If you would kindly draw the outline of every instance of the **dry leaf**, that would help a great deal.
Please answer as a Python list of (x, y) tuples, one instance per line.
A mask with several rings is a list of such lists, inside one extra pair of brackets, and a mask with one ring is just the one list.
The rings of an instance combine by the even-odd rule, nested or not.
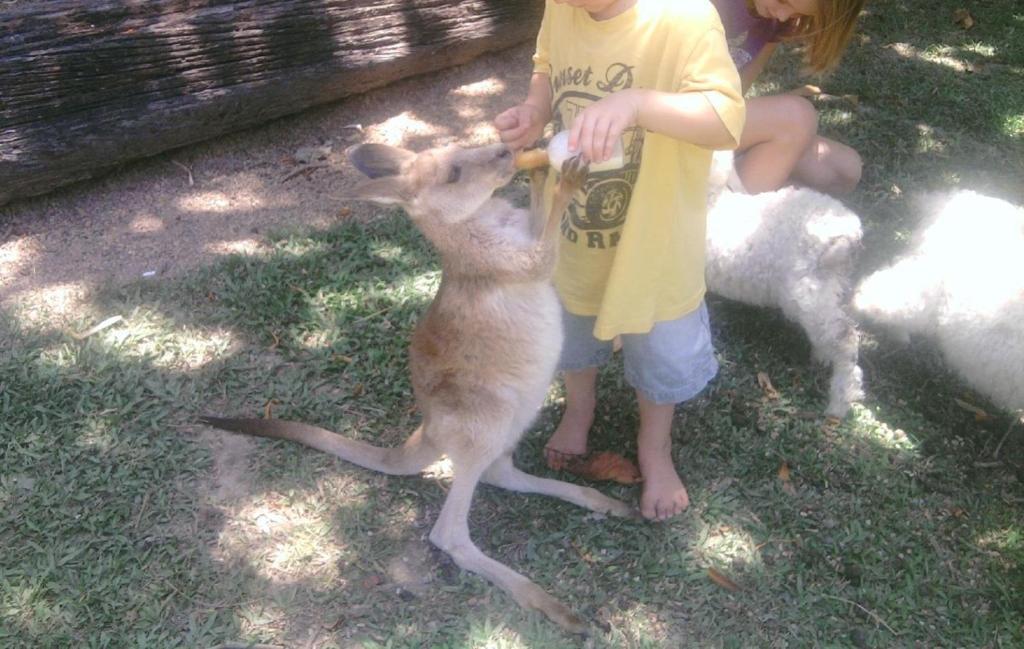
[(583, 548), (574, 542), (570, 542), (572, 547), (580, 557), (583, 560), (587, 563), (592, 564), (596, 563), (596, 560), (592, 553)]
[(102, 331), (107, 328), (123, 321), (123, 316), (117, 315), (106, 319), (82, 333), (72, 333), (72, 337), (78, 340), (82, 340)]
[(995, 418), (986, 411), (978, 407), (954, 397), (954, 402), (961, 408), (973, 414), (976, 422), (984, 422), (991, 421)]
[(279, 403), (276, 399), (271, 399), (265, 404), (264, 409), (264, 419), (273, 419), (273, 406)]
[(642, 478), (638, 467), (630, 460), (619, 454), (609, 451), (605, 451), (571, 463), (564, 468), (570, 472), (592, 481), (613, 481), (623, 484), (633, 484), (641, 482)]
[(805, 97), (811, 97), (822, 94), (821, 88), (817, 86), (809, 84), (807, 84), (789, 91), (789, 94)]
[(707, 574), (712, 581), (721, 587), (732, 592), (736, 592), (740, 590), (740, 587), (732, 580), (714, 568), (708, 568)]
[(765, 372), (757, 372), (757, 380), (759, 385), (769, 399), (778, 399), (780, 395), (773, 386), (771, 380)]
[(796, 495), (796, 490), (791, 480), (790, 469), (787, 462), (784, 461), (781, 465), (778, 471), (778, 476), (782, 483), (782, 489), (787, 495), (794, 496)]
[(974, 26), (975, 22), (969, 10), (962, 8), (954, 11), (953, 16), (954, 23), (958, 25), (965, 30), (969, 30)]
[(778, 477), (784, 482), (791, 482), (791, 477), (790, 470), (788, 466), (788, 463), (784, 461), (781, 465), (778, 471)]
[(362, 580), (362, 587), (367, 590), (374, 588), (382, 583), (382, 579), (379, 575), (375, 574), (371, 574)]

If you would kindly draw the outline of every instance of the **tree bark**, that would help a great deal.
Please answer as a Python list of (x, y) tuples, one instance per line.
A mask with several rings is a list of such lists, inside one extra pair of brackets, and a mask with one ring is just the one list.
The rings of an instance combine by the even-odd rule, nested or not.
[(125, 161), (165, 151), (378, 87), (403, 77), (435, 71), (468, 61), (485, 52), (506, 48), (534, 37), (543, 11), (542, 0), (25, 0), (0, 4), (0, 204), (105, 173)]

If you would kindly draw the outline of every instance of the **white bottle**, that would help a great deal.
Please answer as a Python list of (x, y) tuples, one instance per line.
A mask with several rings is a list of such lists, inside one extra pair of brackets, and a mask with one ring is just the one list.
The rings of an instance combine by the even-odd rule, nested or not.
[[(570, 153), (568, 144), (569, 136), (569, 131), (565, 130), (552, 137), (547, 147), (549, 162), (553, 169), (560, 170), (564, 161), (578, 153)], [(609, 170), (622, 168), (624, 164), (624, 153), (620, 136), (615, 141), (612, 154), (606, 161), (598, 163), (590, 163), (589, 170), (592, 172)]]

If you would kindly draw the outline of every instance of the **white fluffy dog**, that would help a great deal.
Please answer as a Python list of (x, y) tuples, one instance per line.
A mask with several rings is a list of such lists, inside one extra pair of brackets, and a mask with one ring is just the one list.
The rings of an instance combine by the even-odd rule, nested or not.
[(935, 204), (916, 230), (908, 251), (891, 265), (867, 277), (857, 289), (853, 304), (858, 313), (905, 336), (922, 333), (936, 342), (947, 363), (971, 385), (998, 405), (1012, 411), (1024, 409), (1024, 210), (1002, 200), (965, 190), (930, 199)]
[(809, 337), (814, 358), (831, 366), (832, 375), (826, 414), (837, 417), (843, 417), (853, 402), (862, 398), (862, 372), (858, 364), (859, 341), (854, 321), (846, 311), (855, 256), (861, 240), (862, 232), (859, 218), (836, 199), (811, 189), (791, 187), (754, 195), (734, 191), (726, 185), (736, 186), (732, 153), (716, 152), (709, 184), (707, 231), (706, 282), (710, 291), (729, 299), (756, 306), (780, 308), (787, 317), (800, 325)]

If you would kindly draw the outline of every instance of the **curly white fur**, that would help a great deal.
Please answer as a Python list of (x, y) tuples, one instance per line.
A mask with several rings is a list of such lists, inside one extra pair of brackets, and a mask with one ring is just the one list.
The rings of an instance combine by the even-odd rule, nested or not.
[(809, 337), (814, 358), (831, 366), (832, 374), (827, 414), (841, 418), (849, 410), (850, 404), (862, 398), (862, 372), (858, 364), (859, 342), (855, 323), (846, 310), (854, 259), (862, 234), (859, 218), (836, 199), (811, 189), (790, 187), (754, 195), (734, 191), (726, 185), (737, 186), (730, 152), (715, 153), (709, 187), (709, 206), (707, 220), (706, 278), (708, 290), (727, 298), (755, 306), (780, 308), (787, 317), (800, 325)]
[(903, 335), (923, 334), (936, 342), (945, 359), (968, 383), (1000, 406), (1012, 411), (1024, 409), (1024, 210), (1002, 200), (967, 191), (930, 197), (934, 207), (916, 230), (908, 251), (891, 265), (867, 277), (857, 289), (853, 304), (858, 313)]

